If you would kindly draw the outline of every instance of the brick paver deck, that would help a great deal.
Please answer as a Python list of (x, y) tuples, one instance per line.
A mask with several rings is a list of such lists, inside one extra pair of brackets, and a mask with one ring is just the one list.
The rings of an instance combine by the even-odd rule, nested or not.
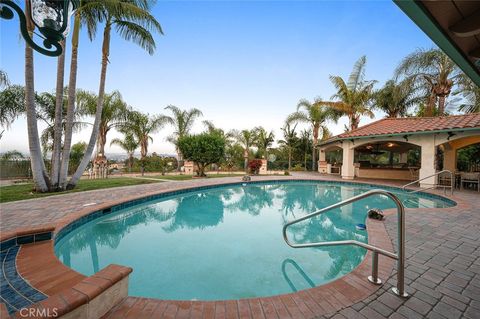
[[(164, 318), (300, 318), (308, 317), (335, 318), (480, 318), (480, 196), (475, 192), (457, 192), (452, 198), (460, 204), (455, 207), (440, 209), (407, 209), (406, 224), (407, 235), (406, 250), (407, 254), (406, 283), (407, 291), (411, 296), (407, 299), (402, 299), (389, 292), (397, 280), (394, 271), (382, 287), (361, 301), (330, 314), (324, 315), (322, 303), (341, 302), (341, 296), (336, 296), (335, 291), (331, 291), (332, 299), (308, 298), (308, 303), (300, 301), (295, 298), (278, 298), (271, 302), (263, 302), (253, 299), (248, 302), (212, 302), (193, 305), (189, 301), (173, 303), (144, 298), (128, 297), (109, 313), (110, 318), (139, 318), (143, 317)], [(151, 184), (56, 196), (47, 198), (12, 203), (2, 204), (0, 219), (0, 231), (5, 232), (15, 231), (20, 228), (47, 225), (62, 220), (68, 219), (70, 214), (87, 209), (91, 210), (111, 202), (127, 201), (132, 198), (187, 185), (196, 186), (239, 181), (239, 177), (217, 180), (197, 180), (189, 182)], [(393, 243), (396, 244), (396, 218), (387, 218), (385, 225)], [(326, 179), (316, 174), (307, 175), (299, 174), (293, 177), (260, 177), (255, 179), (305, 178)], [(386, 184), (392, 183), (370, 180), (369, 183)], [(96, 203), (95, 205), (84, 207), (88, 203)]]

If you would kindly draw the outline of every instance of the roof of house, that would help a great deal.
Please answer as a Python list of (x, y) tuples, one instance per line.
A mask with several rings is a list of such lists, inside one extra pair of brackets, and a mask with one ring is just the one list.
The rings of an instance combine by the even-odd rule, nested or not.
[(436, 117), (418, 117), (396, 118), (387, 118), (376, 121), (351, 131), (340, 134), (320, 143), (322, 145), (330, 143), (337, 140), (354, 139), (363, 137), (397, 135), (403, 134), (407, 135), (414, 134), (433, 132), (456, 131), (468, 129), (480, 129), (480, 113), (474, 114)]

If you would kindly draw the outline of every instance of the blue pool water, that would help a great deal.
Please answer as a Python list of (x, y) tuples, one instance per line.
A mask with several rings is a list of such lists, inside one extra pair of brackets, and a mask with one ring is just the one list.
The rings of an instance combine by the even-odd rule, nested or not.
[[(371, 189), (369, 186), (302, 181), (285, 183), (270, 183), (226, 186), (161, 198), (111, 213), (93, 220), (77, 228), (56, 242), (55, 251), (59, 259), (68, 266), (86, 275), (91, 275), (111, 263), (129, 266), (135, 269), (130, 277), (129, 294), (135, 296), (189, 300), (193, 299), (204, 300), (233, 299), (274, 295), (296, 291), (324, 284), (350, 272), (362, 261), (366, 252), (363, 248), (350, 246), (294, 249), (286, 245), (282, 236), (282, 227), (286, 222)], [(356, 229), (355, 225), (365, 221), (368, 208), (393, 208), (394, 204), (387, 197), (376, 195), (290, 227), (289, 237), (297, 242), (307, 242), (352, 239), (368, 242), (366, 231)], [(419, 194), (411, 195), (398, 191), (392, 191), (398, 194), (407, 207), (447, 207), (453, 204), (442, 199)]]

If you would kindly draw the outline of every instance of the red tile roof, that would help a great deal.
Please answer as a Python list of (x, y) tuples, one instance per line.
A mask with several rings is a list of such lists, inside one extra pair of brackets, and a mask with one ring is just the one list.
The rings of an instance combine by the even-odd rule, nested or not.
[(457, 131), (462, 129), (471, 128), (478, 128), (480, 131), (480, 114), (474, 114), (437, 117), (419, 117), (397, 118), (388, 118), (382, 119), (358, 128), (349, 132), (340, 134), (332, 138), (332, 140), (382, 135), (404, 134), (413, 134), (421, 132), (438, 131), (453, 130)]

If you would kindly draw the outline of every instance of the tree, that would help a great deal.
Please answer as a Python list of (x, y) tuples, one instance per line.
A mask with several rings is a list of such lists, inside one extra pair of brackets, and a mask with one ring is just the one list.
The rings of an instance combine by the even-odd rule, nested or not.
[[(99, 128), (99, 132), (97, 142), (97, 156), (105, 156), (105, 146), (107, 142), (107, 134), (111, 129), (120, 127), (126, 119), (127, 110), (128, 106), (123, 100), (120, 92), (117, 90), (109, 94), (105, 94), (104, 99), (101, 118)], [(84, 104), (79, 104), (85, 108), (82, 113), (90, 115), (95, 115), (96, 111), (96, 103), (89, 103), (89, 101), (98, 99), (95, 95), (91, 96), (82, 96), (86, 100)]]
[(123, 125), (119, 129), (121, 133), (128, 134), (132, 134), (137, 141), (140, 148), (140, 152), (142, 164), (142, 170), (141, 168), (142, 177), (144, 174), (144, 166), (143, 162), (148, 153), (149, 142), (153, 140), (152, 135), (162, 128), (165, 123), (165, 120), (163, 116), (150, 116), (149, 114), (145, 114), (138, 111), (129, 111), (127, 115), (127, 119)]
[(183, 165), (183, 155), (178, 146), (178, 140), (183, 137), (189, 134), (194, 123), (197, 118), (203, 116), (202, 112), (199, 109), (193, 108), (189, 110), (183, 110), (173, 105), (168, 105), (165, 109), (170, 111), (173, 114), (170, 116), (163, 116), (166, 123), (170, 125), (174, 128), (174, 132), (171, 136), (166, 139), (173, 144), (174, 144), (177, 152), (178, 160), (178, 170), (180, 170)]
[(283, 133), (283, 139), (277, 142), (287, 148), (288, 152), (288, 170), (290, 171), (291, 169), (292, 151), (298, 144), (298, 138), (295, 130), (297, 125), (296, 123), (292, 129), (291, 127), (291, 123), (287, 121), (282, 129), (281, 129)]
[[(88, 164), (97, 140), (99, 133), (104, 100), (107, 67), (109, 60), (111, 31), (113, 27), (122, 38), (127, 41), (131, 41), (135, 43), (152, 55), (156, 47), (151, 31), (162, 33), (161, 27), (158, 21), (149, 13), (151, 2), (146, 0), (142, 1), (101, 1), (97, 2), (98, 7), (95, 12), (99, 14), (91, 18), (95, 21), (100, 21), (105, 23), (103, 35), (100, 81), (95, 118), (91, 136), (84, 157), (76, 171), (68, 183), (66, 188), (70, 189), (74, 187)], [(96, 22), (88, 32), (91, 38), (95, 35), (96, 29)]]
[(418, 89), (423, 97), (428, 99), (425, 116), (433, 116), (436, 102), (438, 100), (437, 110), (439, 115), (443, 115), (445, 111), (446, 98), (448, 97), (453, 87), (459, 79), (461, 72), (454, 62), (440, 49), (419, 49), (404, 58), (396, 69), (394, 74), (397, 78), (402, 76), (415, 82)]
[(260, 126), (261, 127), (257, 127), (254, 129), (255, 137), (255, 144), (258, 148), (260, 153), (264, 156), (264, 158), (268, 160), (268, 148), (270, 148), (275, 140), (275, 136), (273, 132), (272, 131), (268, 132), (262, 127)]
[(72, 145), (72, 146), (70, 154), (70, 166), (69, 171), (72, 172), (75, 170), (80, 163), (81, 160), (84, 155), (87, 144), (84, 142), (79, 142)]
[(128, 165), (129, 171), (130, 173), (133, 165), (134, 157), (134, 153), (136, 149), (137, 149), (139, 145), (139, 141), (137, 140), (132, 132), (128, 132), (125, 134), (123, 139), (115, 138), (110, 142), (110, 145), (116, 145), (126, 151), (128, 158)]
[(225, 140), (217, 134), (213, 133), (204, 133), (196, 135), (184, 136), (178, 140), (178, 147), (185, 159), (195, 162), (198, 168), (196, 176), (206, 176), (205, 172), (205, 168), (209, 165), (220, 162), (220, 160), (225, 156)]
[(11, 150), (4, 153), (0, 156), (0, 159), (6, 161), (13, 161), (25, 159), (24, 155), (19, 151), (15, 150)]
[(307, 171), (307, 154), (313, 149), (314, 149), (312, 142), (311, 136), (312, 134), (311, 130), (303, 130), (300, 134), (300, 136), (298, 140), (298, 149), (302, 152), (304, 161), (304, 170)]
[[(62, 136), (66, 125), (66, 110), (67, 100), (63, 98), (62, 109), (60, 119), (57, 119), (57, 106), (56, 95), (46, 92), (44, 92), (37, 95), (36, 101), (37, 117), (38, 119), (43, 121), (46, 127), (41, 133), (40, 137), (42, 148), (44, 152), (53, 151), (55, 140), (55, 124), (59, 122), (62, 133), (59, 135)], [(73, 132), (78, 132), (85, 127), (89, 123), (82, 122), (81, 118), (83, 115), (78, 108), (75, 112), (73, 124)], [(51, 157), (52, 166), (54, 166), (54, 152), (52, 152), (52, 159)], [(62, 140), (60, 136), (60, 144), (62, 144)]]
[(59, 190), (59, 177), (61, 162), (61, 154), (63, 125), (62, 124), (64, 116), (63, 117), (64, 105), (64, 79), (65, 59), (66, 43), (64, 39), (63, 41), (59, 42), (63, 49), (62, 53), (57, 60), (57, 72), (55, 100), (55, 106), (53, 126), (52, 128), (53, 134), (53, 141), (52, 148), (50, 180), (51, 180), (51, 190)]
[(374, 93), (374, 108), (378, 109), (386, 113), (388, 118), (406, 117), (408, 113), (408, 110), (413, 106), (418, 105), (422, 100), (416, 93), (416, 89), (412, 80), (410, 79), (406, 79), (398, 83), (393, 80), (388, 80), (383, 87)]
[[(25, 44), (25, 105), (27, 121), (28, 140), (31, 162), (32, 173), (36, 191), (41, 192), (47, 192), (51, 187), (50, 179), (47, 173), (43, 159), (38, 132), (36, 111), (35, 106), (34, 72), (34, 60), (33, 49), (27, 44)], [(26, 2), (25, 12), (27, 23), (27, 29), (30, 37), (33, 37), (34, 25), (31, 20), (29, 12), (30, 11), (29, 2)]]
[(463, 103), (459, 105), (458, 111), (466, 113), (480, 113), (480, 88), (471, 81), (467, 76), (463, 74), (459, 81), (459, 86), (458, 90), (453, 94), (457, 95), (460, 94), (463, 98)]
[(373, 86), (377, 81), (365, 81), (366, 56), (362, 56), (355, 64), (347, 82), (339, 76), (330, 76), (330, 80), (334, 85), (337, 91), (337, 93), (333, 95), (331, 99), (335, 99), (338, 101), (324, 101), (322, 104), (329, 106), (340, 115), (344, 115), (348, 117), (349, 121), (348, 131), (358, 128), (360, 117), (365, 116), (374, 117), (374, 115), (370, 109), (369, 104), (372, 98), (372, 94)]
[(313, 133), (312, 164), (312, 170), (315, 171), (316, 169), (316, 146), (318, 142), (320, 132), (323, 132), (326, 128), (325, 122), (329, 120), (336, 121), (338, 117), (339, 113), (324, 105), (321, 99), (317, 99), (312, 103), (307, 100), (303, 99), (298, 103), (297, 107), (297, 111), (288, 116), (287, 121), (291, 123), (300, 123), (302, 122), (311, 124), (311, 128)]
[(244, 169), (247, 174), (248, 172), (248, 164), (250, 148), (252, 146), (255, 144), (256, 140), (255, 132), (252, 130), (243, 130), (239, 132), (234, 130), (233, 129), (232, 133), (235, 137), (238, 143), (243, 147), (244, 153)]
[(0, 135), (0, 139), (5, 129), (9, 129), (11, 125), (21, 114), (25, 113), (25, 90), (23, 86), (17, 85), (11, 85), (6, 88), (0, 92), (0, 124), (3, 129)]

